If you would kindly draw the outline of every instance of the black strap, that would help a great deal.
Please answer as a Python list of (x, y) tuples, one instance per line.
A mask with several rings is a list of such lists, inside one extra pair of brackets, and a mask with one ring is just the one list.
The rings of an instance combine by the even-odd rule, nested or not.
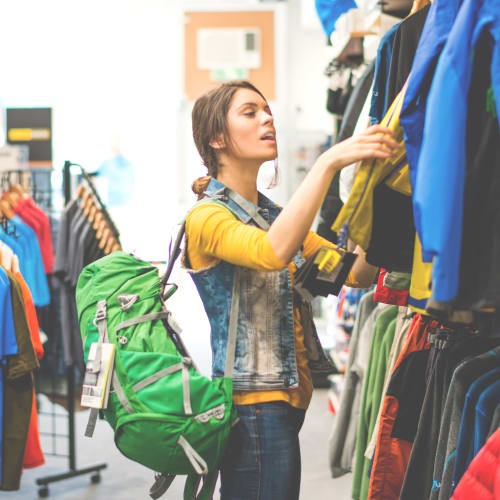
[(185, 223), (184, 221), (179, 231), (175, 242), (174, 247), (168, 261), (167, 268), (164, 275), (161, 280), (162, 294), (163, 296), (163, 291), (165, 287), (172, 272), (175, 262), (180, 254), (180, 249), (181, 243), (185, 233)]

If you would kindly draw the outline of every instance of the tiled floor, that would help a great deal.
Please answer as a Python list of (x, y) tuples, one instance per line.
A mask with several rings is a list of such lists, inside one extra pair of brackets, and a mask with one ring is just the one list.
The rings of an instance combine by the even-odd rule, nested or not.
[[(76, 433), (77, 437), (77, 466), (82, 467), (103, 462), (108, 464), (107, 469), (103, 471), (101, 484), (91, 484), (89, 474), (50, 485), (49, 498), (55, 500), (130, 500), (149, 499), (148, 491), (152, 481), (152, 472), (128, 460), (117, 451), (114, 445), (110, 427), (104, 422), (98, 422), (94, 438), (88, 439), (83, 436), (88, 412), (77, 413)], [(327, 412), (327, 394), (325, 389), (316, 389), (301, 434), (302, 462), (302, 475), (301, 500), (350, 500), (351, 474), (334, 480), (329, 475), (327, 452), (327, 444), (333, 417)], [(25, 471), (22, 480), (22, 487), (19, 492), (1, 493), (0, 497), (31, 500), (38, 499), (38, 489), (34, 481), (40, 477), (59, 473), (64, 471), (67, 466), (65, 459), (47, 457), (47, 465), (37, 469)], [(178, 477), (164, 497), (165, 500), (181, 500), (184, 478)]]

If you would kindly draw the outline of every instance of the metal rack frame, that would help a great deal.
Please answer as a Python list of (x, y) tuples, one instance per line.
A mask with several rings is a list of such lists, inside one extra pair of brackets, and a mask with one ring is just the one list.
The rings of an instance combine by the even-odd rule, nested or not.
[[(66, 389), (67, 415), (55, 413), (55, 403), (52, 403), (52, 412), (39, 411), (39, 415), (51, 417), (52, 421), (51, 432), (39, 432), (42, 436), (52, 437), (52, 451), (44, 454), (52, 456), (68, 458), (68, 471), (61, 473), (36, 479), (36, 483), (39, 487), (38, 493), (41, 498), (49, 497), (49, 484), (57, 482), (87, 474), (92, 474), (90, 479), (93, 484), (100, 483), (101, 479), (100, 471), (107, 468), (107, 463), (102, 463), (82, 468), (77, 468), (76, 460), (75, 409), (76, 386), (75, 381), (75, 363), (66, 367)], [(84, 169), (79, 165), (66, 161), (63, 170), (63, 189), (65, 206), (72, 198), (71, 168), (74, 164), (81, 169), (81, 173), (97, 201), (101, 206), (103, 214), (118, 238), (118, 233), (95, 188), (90, 177)], [(57, 453), (56, 442), (57, 438), (68, 438), (68, 454)], [(56, 423), (58, 418), (67, 418), (68, 424), (68, 434), (60, 434), (56, 431), (57, 427)], [(54, 395), (59, 395), (55, 390), (55, 384), (52, 380)], [(47, 199), (52, 200), (51, 196)]]

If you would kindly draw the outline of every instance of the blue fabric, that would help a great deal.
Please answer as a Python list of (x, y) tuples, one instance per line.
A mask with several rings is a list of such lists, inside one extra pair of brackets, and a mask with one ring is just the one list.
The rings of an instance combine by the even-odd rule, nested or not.
[(305, 416), (305, 410), (295, 408), (284, 402), (271, 402), (236, 406), (240, 420), (232, 430), (224, 460), (221, 469), (221, 500), (298, 500), (301, 474), (299, 439), (298, 435)]
[(351, 9), (358, 7), (354, 0), (315, 0), (315, 4), (317, 13), (327, 37), (329, 38), (335, 29), (335, 24), (339, 17)]
[[(412, 186), (415, 187), (415, 178), (423, 135), (427, 98), (437, 63), (459, 10), (462, 0), (439, 0), (431, 3), (430, 7), (415, 56), (409, 77), (407, 90), (403, 102), (400, 118), (400, 122), (403, 129), (408, 161), (410, 166), (410, 175)], [(417, 228), (420, 238), (422, 232)]]
[(489, 386), (481, 395), (476, 406), (475, 414), (474, 435), (474, 443), (472, 456), (469, 457), (471, 461), (484, 445), (487, 439), (493, 416), (495, 410), (500, 401), (500, 379)]
[[(17, 354), (18, 352), (12, 309), (12, 301), (9, 280), (4, 270), (0, 268), (0, 350), (0, 430), (3, 429), (3, 380), (4, 372), (7, 360), (7, 356)], [(2, 466), (3, 432), (0, 432), (0, 485), (2, 481)]]
[(456, 452), (456, 457), (453, 471), (452, 492), (467, 469), (470, 457), (469, 450), (473, 448), (473, 442), (472, 437), (474, 433), (474, 415), (477, 402), (484, 390), (494, 382), (500, 378), (500, 367), (489, 371), (477, 379), (470, 387), (466, 395), (464, 407), (462, 415)]
[(21, 272), (31, 292), (35, 306), (42, 307), (50, 304), (50, 294), (46, 275), (44, 269), (43, 261), (37, 236), (35, 232), (21, 220), (20, 216), (16, 215), (10, 221), (15, 227), (17, 238), (13, 237), (19, 245), (23, 247), (23, 255), (18, 255), (20, 262)]
[(135, 168), (133, 164), (121, 155), (117, 155), (105, 161), (100, 165), (97, 171), (100, 177), (106, 178), (108, 182), (108, 193), (107, 206), (123, 206), (130, 202), (133, 194), (135, 178)]
[(398, 23), (390, 28), (382, 38), (380, 42), (377, 54), (374, 73), (373, 89), (369, 114), (371, 124), (378, 124), (385, 115), (389, 106), (388, 99), (389, 73), (391, 62), (393, 42), (398, 28), (401, 23)]
[[(428, 97), (422, 145), (418, 162), (414, 193), (414, 214), (423, 249), (423, 260), (427, 262), (433, 261), (433, 296), (437, 301), (448, 302), (457, 296), (462, 234), (464, 179), (465, 175), (467, 98), (474, 58), (472, 54), (480, 34), (487, 30), (493, 38), (491, 74), (498, 116), (500, 120), (500, 0), (464, 0), (439, 60)], [(422, 39), (427, 38), (424, 32)]]

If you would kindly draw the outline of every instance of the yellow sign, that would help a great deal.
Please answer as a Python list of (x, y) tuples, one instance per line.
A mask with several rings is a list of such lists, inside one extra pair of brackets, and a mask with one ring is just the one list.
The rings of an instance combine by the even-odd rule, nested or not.
[(50, 140), (51, 133), (49, 128), (13, 128), (8, 131), (8, 140), (12, 142), (37, 141), (35, 140), (45, 141)]

